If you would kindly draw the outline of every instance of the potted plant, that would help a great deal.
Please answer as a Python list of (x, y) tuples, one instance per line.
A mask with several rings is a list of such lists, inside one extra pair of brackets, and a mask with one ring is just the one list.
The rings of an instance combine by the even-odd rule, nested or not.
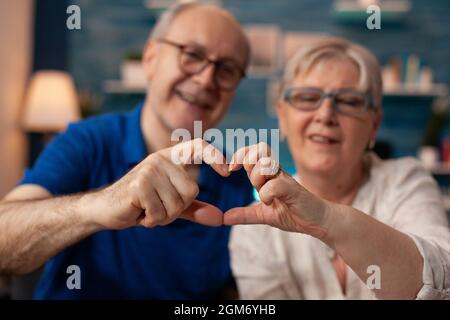
[(100, 97), (91, 91), (86, 89), (84, 90), (80, 90), (78, 93), (78, 97), (80, 108), (80, 110), (82, 118), (86, 118), (100, 113), (100, 110), (102, 102)]

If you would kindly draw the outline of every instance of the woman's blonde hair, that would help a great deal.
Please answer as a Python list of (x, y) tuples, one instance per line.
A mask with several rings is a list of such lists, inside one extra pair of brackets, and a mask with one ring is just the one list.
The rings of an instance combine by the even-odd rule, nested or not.
[(337, 58), (349, 60), (357, 66), (360, 78), (359, 82), (358, 89), (372, 96), (374, 107), (381, 112), (382, 108), (382, 82), (381, 69), (377, 59), (369, 50), (361, 46), (341, 38), (333, 37), (326, 37), (315, 41), (301, 49), (291, 58), (286, 66), (281, 87), (281, 92), (300, 74), (307, 74), (315, 65), (324, 60)]

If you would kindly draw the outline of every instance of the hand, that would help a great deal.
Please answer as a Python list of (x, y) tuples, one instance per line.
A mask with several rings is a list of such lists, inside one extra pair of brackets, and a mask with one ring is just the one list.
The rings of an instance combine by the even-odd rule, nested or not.
[(247, 207), (229, 209), (224, 215), (224, 224), (230, 225), (243, 224), (267, 224), (283, 230), (308, 234), (318, 238), (324, 238), (327, 231), (328, 211), (329, 203), (317, 197), (303, 187), (289, 175), (282, 170), (271, 156), (269, 147), (265, 143), (239, 149), (233, 157), (229, 167), (231, 171), (239, 169), (243, 166), (247, 173), (250, 181), (257, 190), (261, 199), (260, 203)]
[[(200, 201), (195, 200), (199, 191), (197, 182), (192, 180), (188, 175), (185, 168), (187, 164), (198, 163), (202, 160), (211, 165), (216, 172), (223, 176), (228, 176), (230, 173), (221, 152), (201, 139), (195, 139), (160, 151), (150, 155), (114, 184), (102, 190), (89, 194), (89, 208), (92, 208), (90, 215), (94, 222), (107, 229), (122, 229), (133, 226), (153, 227), (159, 225), (166, 225), (180, 217), (202, 224), (213, 226), (221, 226), (223, 221), (223, 214), (217, 207)], [(177, 156), (182, 154), (182, 158)]]

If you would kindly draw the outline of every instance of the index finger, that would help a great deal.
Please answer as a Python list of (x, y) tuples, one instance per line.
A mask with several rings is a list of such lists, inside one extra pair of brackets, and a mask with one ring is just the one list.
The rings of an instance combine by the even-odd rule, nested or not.
[(249, 146), (243, 147), (236, 151), (232, 157), (229, 167), (229, 171), (235, 171), (240, 169), (244, 167), (246, 171), (250, 171), (257, 163), (261, 158), (272, 157), (272, 151), (269, 145), (261, 141), (260, 143)]
[(165, 150), (164, 155), (170, 159), (175, 164), (181, 165), (196, 164), (200, 164), (204, 162), (211, 166), (217, 173), (223, 176), (228, 176), (230, 173), (224, 156), (220, 150), (202, 139), (196, 139), (181, 143)]

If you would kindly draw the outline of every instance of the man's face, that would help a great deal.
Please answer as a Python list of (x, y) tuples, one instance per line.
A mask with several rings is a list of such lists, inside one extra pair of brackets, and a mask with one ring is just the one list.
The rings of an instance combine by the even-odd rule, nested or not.
[[(193, 131), (193, 122), (197, 120), (201, 121), (204, 130), (214, 126), (219, 122), (228, 108), (236, 90), (224, 90), (218, 86), (214, 78), (215, 66), (211, 63), (203, 70), (196, 74), (186, 74), (180, 68), (179, 61), (181, 50), (175, 46), (153, 41), (149, 43), (144, 53), (144, 67), (150, 84), (148, 96), (149, 103), (158, 118), (168, 129), (184, 128)], [(194, 8), (181, 13), (172, 23), (164, 38), (176, 44), (185, 45), (205, 53), (208, 58), (212, 60), (232, 59), (240, 68), (244, 69), (246, 54), (245, 43), (238, 25), (222, 12), (212, 8)]]

